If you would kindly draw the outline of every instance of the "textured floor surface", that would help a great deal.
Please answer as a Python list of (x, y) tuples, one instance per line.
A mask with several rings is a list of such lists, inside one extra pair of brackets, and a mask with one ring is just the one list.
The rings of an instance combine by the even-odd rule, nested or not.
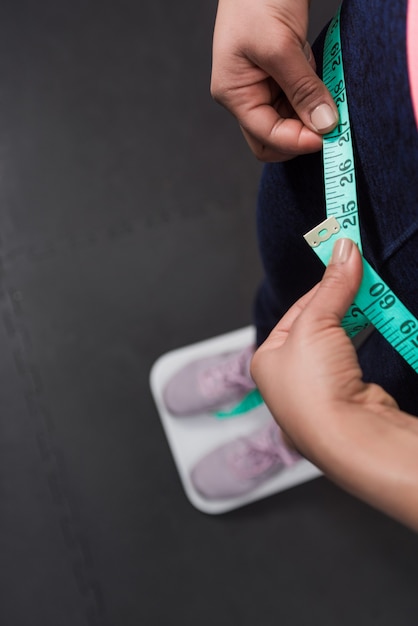
[(0, 623), (4, 626), (213, 626), (306, 626), (416, 625), (418, 541), (415, 535), (346, 495), (323, 478), (222, 517), (212, 518), (194, 510), (184, 496), (149, 390), (148, 373), (155, 358), (169, 350), (250, 324), (252, 299), (260, 274), (254, 228), (254, 207), (260, 167), (251, 156), (231, 116), (211, 101), (208, 91), (211, 37), (216, 2), (178, 4), (164, 0), (42, 0), (38, 2), (3, 0), (0, 23), (0, 226), (1, 250), (0, 333)]

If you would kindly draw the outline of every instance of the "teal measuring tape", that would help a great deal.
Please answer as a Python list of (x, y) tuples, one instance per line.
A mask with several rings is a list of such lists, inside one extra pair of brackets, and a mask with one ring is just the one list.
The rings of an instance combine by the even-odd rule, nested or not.
[[(326, 266), (329, 262), (335, 241), (342, 237), (349, 237), (362, 249), (361, 245), (354, 159), (341, 47), (340, 26), (340, 8), (327, 31), (324, 49), (323, 80), (333, 97), (339, 112), (339, 125), (331, 132), (323, 137), (323, 157), (327, 219), (304, 236), (307, 241)], [(341, 324), (349, 336), (353, 336), (371, 324), (377, 329), (418, 374), (418, 321), (363, 257), (363, 279), (355, 300)]]

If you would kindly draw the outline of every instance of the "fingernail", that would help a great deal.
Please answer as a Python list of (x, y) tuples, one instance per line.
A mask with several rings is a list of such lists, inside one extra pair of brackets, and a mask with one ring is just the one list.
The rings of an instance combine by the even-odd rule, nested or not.
[(334, 246), (331, 259), (331, 263), (336, 264), (344, 264), (349, 259), (354, 244), (352, 240), (347, 238), (342, 238), (337, 241)]
[(309, 63), (309, 60), (310, 62), (312, 56), (311, 47), (309, 43), (310, 42), (306, 42), (303, 49), (305, 56)]
[(324, 103), (315, 108), (311, 115), (311, 121), (313, 125), (318, 132), (325, 132), (332, 129), (336, 124), (338, 120), (338, 116), (332, 108), (328, 104)]

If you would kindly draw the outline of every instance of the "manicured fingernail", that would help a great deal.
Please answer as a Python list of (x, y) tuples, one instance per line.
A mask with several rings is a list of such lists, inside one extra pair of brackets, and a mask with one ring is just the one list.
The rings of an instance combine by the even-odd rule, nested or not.
[(354, 244), (352, 240), (347, 238), (343, 238), (338, 240), (334, 246), (332, 254), (331, 263), (336, 264), (344, 264), (349, 259)]
[(338, 121), (338, 117), (334, 110), (333, 110), (328, 104), (324, 103), (315, 108), (311, 115), (311, 121), (313, 125), (318, 132), (326, 132), (334, 127)]

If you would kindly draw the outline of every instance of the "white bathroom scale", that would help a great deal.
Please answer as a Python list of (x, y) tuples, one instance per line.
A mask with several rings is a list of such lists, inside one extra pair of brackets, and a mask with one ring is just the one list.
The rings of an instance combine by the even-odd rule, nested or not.
[(315, 478), (321, 475), (321, 471), (309, 462), (303, 459), (291, 467), (280, 471), (277, 475), (269, 478), (248, 494), (234, 498), (215, 500), (208, 500), (201, 496), (194, 487), (190, 479), (190, 471), (201, 458), (215, 448), (240, 436), (247, 435), (272, 418), (264, 403), (246, 413), (226, 418), (220, 418), (210, 413), (181, 417), (171, 415), (164, 406), (162, 392), (167, 381), (184, 365), (199, 358), (241, 349), (253, 344), (255, 340), (255, 329), (251, 326), (245, 328), (184, 347), (165, 354), (158, 359), (153, 366), (150, 375), (150, 386), (169, 445), (185, 492), (192, 505), (202, 512), (209, 514), (218, 514), (225, 513)]

